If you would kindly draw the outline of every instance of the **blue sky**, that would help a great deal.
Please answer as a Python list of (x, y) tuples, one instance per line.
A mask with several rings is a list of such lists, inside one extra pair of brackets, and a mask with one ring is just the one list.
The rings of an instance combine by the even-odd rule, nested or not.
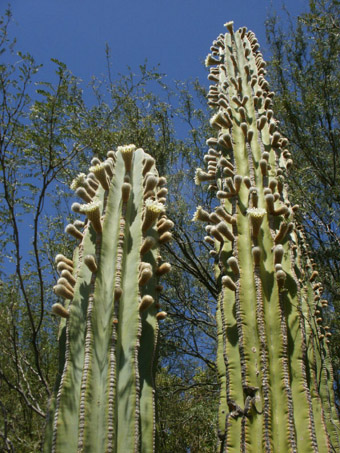
[[(17, 37), (19, 50), (32, 53), (37, 62), (45, 64), (43, 72), (49, 77), (48, 73), (54, 71), (54, 65), (49, 63), (51, 56), (64, 62), (74, 74), (88, 82), (91, 76), (105, 73), (105, 42), (111, 47), (113, 76), (118, 73), (124, 73), (128, 64), (135, 69), (147, 59), (150, 66), (160, 63), (160, 71), (168, 75), (168, 81), (185, 79), (198, 76), (203, 83), (207, 74), (201, 63), (208, 52), (211, 43), (219, 33), (224, 32), (223, 24), (229, 20), (234, 20), (235, 28), (246, 26), (255, 32), (265, 55), (266, 46), (264, 21), (271, 10), (284, 17), (282, 0), (241, 0), (235, 1), (223, 0), (60, 0), (12, 0), (12, 10), (15, 23), (11, 32)], [(285, 5), (293, 17), (308, 8), (308, 0), (286, 0)]]

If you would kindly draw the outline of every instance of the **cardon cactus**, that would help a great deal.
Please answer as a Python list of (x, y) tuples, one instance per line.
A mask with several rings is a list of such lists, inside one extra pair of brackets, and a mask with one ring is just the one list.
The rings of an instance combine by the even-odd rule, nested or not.
[(81, 174), (72, 182), (72, 187), (86, 204), (73, 203), (72, 210), (86, 216), (84, 223), (78, 220), (66, 227), (66, 231), (75, 237), (78, 243), (72, 260), (58, 254), (56, 260), (60, 278), (53, 290), (66, 301), (53, 305), (52, 311), (62, 317), (59, 336), (60, 342), (60, 366), (55, 395), (51, 402), (47, 426), (45, 452), (116, 452), (151, 452), (155, 450), (155, 426), (154, 371), (158, 322), (167, 315), (159, 307), (159, 277), (170, 269), (170, 265), (162, 262), (159, 252), (159, 245), (171, 239), (172, 222), (166, 218), (164, 204), (167, 191), (165, 178), (158, 176), (153, 158), (133, 145), (118, 147), (117, 152), (109, 151), (104, 162), (94, 157), (89, 175)]
[(328, 301), (322, 300), (322, 286), (317, 281), (317, 272), (309, 255), (303, 232), (294, 217), (299, 206), (292, 206), (288, 198), (285, 175), (292, 167), (291, 155), (287, 148), (288, 140), (279, 133), (272, 109), (272, 93), (265, 78), (265, 65), (254, 33), (243, 28), (234, 33), (233, 22), (225, 24), (229, 33), (219, 36), (212, 46), (205, 64), (211, 67), (208, 79), (215, 83), (209, 88), (208, 103), (216, 112), (211, 119), (211, 126), (217, 130), (216, 136), (208, 139), (207, 144), (210, 148), (205, 157), (209, 169), (196, 171), (196, 183), (208, 182), (210, 190), (214, 191), (220, 203), (211, 214), (199, 206), (193, 218), (207, 223), (205, 240), (214, 247), (210, 252), (215, 260), (216, 275), (221, 286), (217, 310), (218, 340), (217, 362), (220, 385), (219, 426), (219, 452), (321, 452), (340, 451), (338, 419), (334, 403), (332, 374), (327, 345), (330, 332), (323, 319), (323, 310)]

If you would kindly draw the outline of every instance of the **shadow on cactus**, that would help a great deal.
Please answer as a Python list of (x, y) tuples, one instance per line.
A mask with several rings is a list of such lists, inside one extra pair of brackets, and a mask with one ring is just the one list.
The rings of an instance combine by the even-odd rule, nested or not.
[(59, 339), (60, 343), (60, 360), (59, 375), (55, 395), (51, 401), (44, 448), (46, 452), (129, 452), (136, 451), (150, 452), (155, 450), (155, 423), (154, 372), (156, 353), (158, 322), (166, 317), (166, 313), (160, 310), (159, 295), (162, 288), (158, 279), (170, 269), (170, 264), (162, 262), (158, 247), (171, 239), (172, 222), (167, 219), (164, 206), (167, 192), (165, 178), (158, 176), (153, 157), (132, 145), (118, 147), (117, 152), (109, 151), (104, 162), (94, 158), (88, 175), (81, 174), (72, 182), (72, 188), (85, 203), (74, 203), (71, 210), (85, 216), (85, 221), (78, 220), (66, 227), (66, 231), (73, 236), (78, 243), (72, 260), (57, 254), (56, 262), (60, 277), (54, 289), (55, 293), (64, 299), (64, 303), (57, 303), (51, 308), (54, 314), (61, 316)]

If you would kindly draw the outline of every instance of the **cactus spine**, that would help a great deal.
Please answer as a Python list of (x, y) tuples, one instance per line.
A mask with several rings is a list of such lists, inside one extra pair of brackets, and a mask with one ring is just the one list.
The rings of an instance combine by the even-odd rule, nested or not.
[(265, 78), (265, 66), (255, 35), (243, 28), (234, 33), (233, 22), (225, 24), (229, 33), (219, 36), (211, 48), (212, 53), (206, 58), (206, 65), (210, 67), (209, 80), (216, 83), (209, 88), (208, 104), (217, 111), (211, 118), (211, 126), (217, 130), (217, 137), (208, 138), (207, 143), (210, 148), (205, 158), (209, 170), (196, 169), (195, 183), (208, 182), (210, 190), (215, 191), (220, 204), (211, 215), (199, 206), (193, 219), (207, 222), (206, 242), (215, 244), (211, 254), (215, 259), (215, 269), (221, 288), (217, 309), (218, 342), (217, 361), (220, 385), (219, 426), (219, 452), (322, 452), (339, 451), (339, 426), (334, 403), (332, 371), (329, 360), (327, 344), (327, 327), (323, 322), (322, 286), (315, 282), (317, 274), (310, 259), (302, 230), (293, 217), (297, 207), (290, 204), (284, 176), (292, 165), (287, 140), (279, 132), (271, 109), (273, 95)]
[(54, 452), (151, 452), (155, 450), (155, 409), (153, 381), (158, 322), (166, 316), (165, 312), (159, 310), (159, 276), (168, 271), (170, 266), (162, 262), (159, 253), (159, 244), (170, 239), (172, 223), (165, 217), (164, 178), (159, 178), (152, 157), (133, 145), (118, 147), (117, 152), (109, 151), (105, 161), (94, 158), (88, 175), (81, 174), (72, 182), (72, 187), (87, 204), (74, 203), (72, 210), (86, 215), (85, 222), (77, 221), (65, 229), (76, 238), (78, 243), (72, 260), (58, 254), (56, 261), (61, 277), (53, 290), (66, 301), (62, 304), (55, 304), (52, 311), (61, 316), (60, 333), (60, 365), (56, 393), (51, 403), (46, 435), (45, 452)]

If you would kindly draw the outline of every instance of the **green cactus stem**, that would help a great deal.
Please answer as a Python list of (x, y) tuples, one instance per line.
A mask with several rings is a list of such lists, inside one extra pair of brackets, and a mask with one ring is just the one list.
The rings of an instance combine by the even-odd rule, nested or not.
[(128, 145), (109, 152), (104, 163), (94, 158), (88, 175), (81, 174), (72, 182), (72, 188), (87, 204), (73, 203), (72, 210), (86, 217), (84, 222), (77, 221), (65, 228), (78, 242), (72, 261), (59, 254), (56, 259), (57, 268), (61, 275), (53, 291), (65, 301), (53, 305), (52, 312), (61, 317), (59, 336), (60, 350), (60, 363), (55, 395), (51, 401), (47, 426), (44, 451), (50, 453), (103, 452), (122, 453), (155, 451), (155, 425), (154, 372), (158, 322), (166, 317), (166, 313), (159, 310), (159, 277), (170, 270), (168, 263), (162, 263), (158, 245), (171, 239), (172, 222), (168, 221), (165, 212), (165, 178), (159, 178), (153, 158), (133, 145)]
[(329, 358), (328, 345), (329, 330), (323, 321), (322, 288), (310, 258), (302, 229), (296, 222), (295, 215), (298, 207), (290, 205), (285, 175), (292, 167), (292, 160), (287, 147), (288, 141), (279, 131), (271, 109), (273, 95), (265, 78), (265, 65), (254, 33), (243, 28), (234, 33), (233, 22), (225, 24), (229, 33), (220, 35), (212, 46), (212, 54), (205, 60), (210, 69), (208, 79), (215, 83), (209, 88), (208, 103), (215, 111), (210, 123), (218, 134), (208, 139), (207, 144), (210, 148), (204, 159), (208, 166), (207, 172), (198, 168), (194, 179), (197, 184), (207, 182), (221, 204), (210, 214), (200, 206), (193, 219), (207, 223), (205, 240), (214, 246), (215, 272), (221, 287), (217, 308), (218, 346), (217, 363), (220, 385), (220, 396), (218, 426), (219, 452), (331, 452), (340, 451), (338, 420), (334, 403), (332, 371)]

